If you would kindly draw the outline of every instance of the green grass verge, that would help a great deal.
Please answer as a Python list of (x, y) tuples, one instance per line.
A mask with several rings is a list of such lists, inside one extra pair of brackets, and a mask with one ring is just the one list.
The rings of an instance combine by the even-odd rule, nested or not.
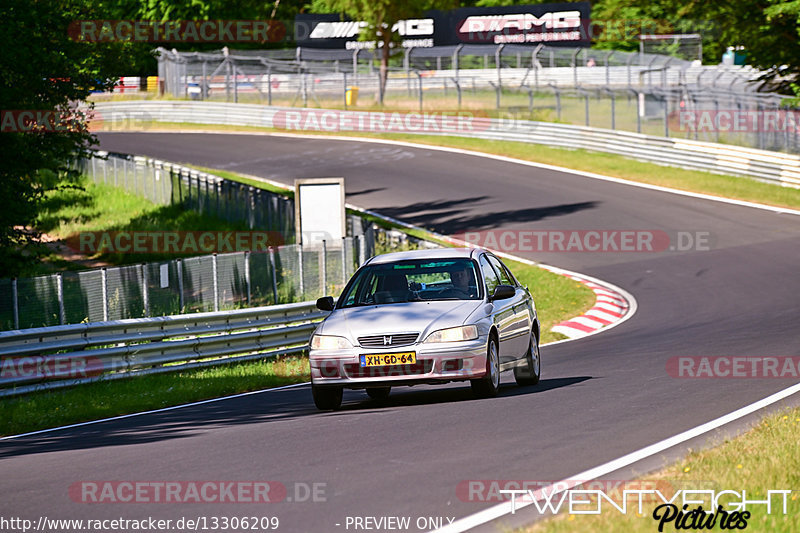
[(129, 379), (92, 383), (67, 389), (40, 392), (0, 400), (0, 409), (4, 413), (0, 420), (0, 435), (9, 435), (125, 414), (144, 411), (243, 392), (308, 381), (310, 377), (307, 357), (285, 356), (244, 363), (232, 364), (165, 374), (137, 377)]
[[(84, 178), (77, 188), (64, 188), (48, 192), (44, 200), (35, 224), (38, 230), (60, 240), (76, 239), (80, 232), (115, 231), (197, 231), (231, 231), (248, 229), (244, 223), (231, 223), (215, 217), (188, 210), (179, 205), (160, 206), (115, 186), (95, 183)], [(147, 254), (102, 253), (86, 256), (91, 259), (115, 265), (128, 264), (174, 259), (174, 255), (157, 253)], [(36, 275), (60, 270), (82, 268), (86, 266), (66, 261), (57, 254), (51, 254), (31, 272), (25, 275)]]
[[(505, 141), (489, 141), (469, 138), (405, 134), (379, 134), (347, 131), (336, 133), (314, 132), (301, 132), (305, 134), (324, 135), (341, 135), (353, 137), (376, 138), (463, 149), (596, 173), (642, 183), (652, 184), (686, 191), (702, 193), (781, 207), (800, 209), (800, 190), (746, 178), (658, 165), (635, 160), (614, 154), (607, 154), (582, 150), (571, 150), (528, 143)], [(146, 131), (156, 129), (174, 130), (185, 129), (220, 131), (287, 132), (283, 130), (252, 127), (153, 122), (141, 124), (136, 130)]]
[[(797, 452), (800, 432), (800, 409), (795, 408), (766, 417), (753, 429), (714, 448), (692, 452), (685, 459), (643, 479), (664, 482), (660, 486), (686, 490), (699, 489), (746, 491), (748, 500), (765, 500), (768, 490), (794, 490), (787, 500), (787, 512), (784, 516), (777, 495), (773, 500), (772, 514), (767, 514), (764, 504), (748, 506), (751, 516), (747, 521), (746, 531), (788, 533), (800, 531), (800, 456)], [(651, 533), (658, 530), (658, 522), (652, 517), (655, 506), (660, 502), (645, 503), (643, 515), (637, 515), (632, 503), (633, 512), (623, 515), (605, 503), (600, 515), (561, 515), (522, 530), (527, 533), (554, 533), (584, 531), (617, 531)], [(736, 496), (724, 496), (721, 503), (737, 500)], [(665, 526), (664, 531), (676, 531), (674, 522)], [(721, 530), (717, 519), (716, 532)], [(673, 493), (664, 493), (668, 499)], [(703, 509), (710, 509), (706, 502)], [(727, 511), (734, 510), (728, 505)]]

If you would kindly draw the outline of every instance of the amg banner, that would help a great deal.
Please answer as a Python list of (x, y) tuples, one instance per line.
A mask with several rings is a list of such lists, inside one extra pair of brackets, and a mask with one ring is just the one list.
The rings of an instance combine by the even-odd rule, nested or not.
[[(400, 21), (393, 26), (392, 30), (400, 35), (402, 48), (427, 47), (466, 44), (544, 44), (556, 46), (587, 46), (591, 44), (588, 32), (591, 6), (589, 2), (578, 2), (494, 7), (470, 7), (447, 11), (428, 10), (422, 17)], [(359, 35), (368, 25), (363, 21), (341, 20), (338, 14), (299, 14), (295, 19), (295, 38), (298, 46), (304, 47), (338, 49), (370, 49), (375, 47), (375, 42), (359, 42)]]

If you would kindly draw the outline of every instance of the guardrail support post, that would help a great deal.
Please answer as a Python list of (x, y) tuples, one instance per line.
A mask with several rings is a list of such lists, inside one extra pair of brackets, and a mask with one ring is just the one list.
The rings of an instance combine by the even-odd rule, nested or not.
[(213, 308), (214, 312), (219, 312), (219, 293), (217, 259), (217, 255), (215, 252), (212, 256), (212, 266), (213, 288)]

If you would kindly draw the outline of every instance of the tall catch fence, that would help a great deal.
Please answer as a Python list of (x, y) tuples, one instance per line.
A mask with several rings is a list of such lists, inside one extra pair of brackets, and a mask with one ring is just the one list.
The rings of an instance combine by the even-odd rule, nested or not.
[[(731, 65), (708, 66), (660, 54), (510, 44), (506, 45), (471, 45), (407, 49), (393, 56), (383, 109), (428, 112), (465, 111), (537, 121), (556, 122), (738, 145), (777, 151), (800, 152), (800, 115), (785, 95), (759, 91), (763, 84), (756, 81), (760, 73), (750, 67)], [(175, 98), (301, 107), (368, 109), (376, 104), (380, 79), (373, 50), (326, 50), (298, 48), (291, 60), (284, 51), (223, 51), (215, 53), (182, 53), (159, 49), (159, 71), (166, 93)]]

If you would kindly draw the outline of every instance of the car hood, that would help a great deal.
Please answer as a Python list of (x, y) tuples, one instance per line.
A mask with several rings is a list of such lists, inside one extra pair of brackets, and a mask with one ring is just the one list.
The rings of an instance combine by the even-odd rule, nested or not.
[(435, 330), (463, 325), (469, 316), (482, 302), (476, 300), (460, 301), (422, 301), (337, 309), (329, 315), (317, 333), (329, 335), (347, 336), (353, 343), (361, 336), (399, 333), (404, 332), (420, 332), (420, 339)]

